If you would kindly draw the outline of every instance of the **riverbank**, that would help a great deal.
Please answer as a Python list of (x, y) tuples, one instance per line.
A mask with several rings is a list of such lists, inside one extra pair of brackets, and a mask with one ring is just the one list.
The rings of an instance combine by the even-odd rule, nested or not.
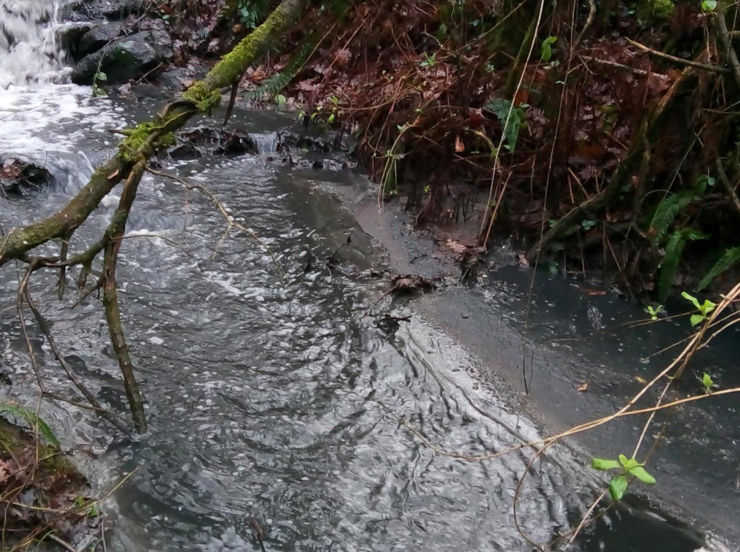
[[(668, 363), (677, 349), (663, 350), (690, 334), (688, 316), (647, 325), (638, 325), (651, 320), (640, 304), (599, 283), (517, 267), (518, 250), (504, 244), (484, 261), (490, 268), (479, 272), (476, 283), (467, 285), (460, 281), (465, 269), (445, 242), (436, 242), (427, 235), (419, 236), (408, 213), (392, 206), (378, 207), (372, 185), (362, 184), (359, 176), (351, 192), (335, 190), (352, 210), (362, 229), (381, 244), (394, 274), (418, 274), (430, 279), (452, 278), (460, 283), (389, 309), (406, 309), (429, 321), (472, 357), (477, 376), (518, 411), (527, 414), (545, 434), (553, 435), (578, 425), (616, 412)], [(682, 527), (680, 519), (732, 539), (736, 547), (740, 535), (734, 513), (740, 492), (740, 472), (734, 459), (738, 456), (740, 414), (731, 396), (684, 407), (657, 419), (644, 445), (652, 454), (650, 469), (659, 482), (655, 488), (635, 490), (641, 498), (632, 503), (637, 509), (663, 516)], [(588, 471), (590, 458), (615, 456), (621, 451), (631, 451), (648, 415), (620, 420), (567, 440), (578, 451), (580, 465)], [(712, 347), (692, 360), (689, 372), (677, 387), (676, 399), (702, 389), (696, 372), (710, 371), (728, 389), (740, 384), (732, 362), (739, 353), (735, 332), (720, 337)], [(657, 399), (657, 393), (649, 393), (640, 405), (651, 406)], [(528, 297), (531, 286), (533, 292), (531, 305)], [(715, 448), (707, 443), (722, 443)]]
[[(91, 88), (55, 84), (1, 90), (6, 111), (0, 121), (3, 148), (48, 168), (49, 182), (0, 202), (3, 226), (16, 229), (54, 214), (84, 189), (100, 194), (72, 229), (74, 236), (52, 226), (51, 234), (25, 233), (45, 258), (22, 256), (28, 243), (9, 230), (17, 260), (28, 265), (26, 279), (9, 269), (0, 273), (0, 290), (10, 312), (29, 283), (53, 328), (37, 338), (49, 346), (52, 332), (64, 353), (39, 347), (43, 369), (36, 381), (28, 362), (35, 349), (18, 347), (19, 320), (3, 319), (6, 357), (20, 388), (45, 381), (54, 392), (81, 393), (94, 410), (121, 414), (130, 408), (141, 440), (110, 442), (111, 430), (70, 408), (58, 421), (75, 435), (81, 421), (104, 446), (100, 460), (107, 478), (128, 481), (109, 505), (119, 520), (113, 550), (243, 550), (269, 543), (275, 549), (340, 548), (344, 549), (527, 550), (571, 531), (605, 483), (588, 465), (591, 456), (629, 455), (643, 420), (633, 416), (582, 437), (569, 447), (553, 446), (538, 460), (528, 442), (616, 409), (661, 370), (651, 352), (691, 330), (686, 319), (657, 316), (655, 325), (626, 324), (614, 343), (576, 339), (645, 316), (594, 283), (549, 277), (533, 286), (516, 249), (501, 245), (492, 256), (452, 234), (419, 235), (419, 219), (383, 202), (403, 194), (385, 194), (387, 179), (374, 188), (347, 169), (352, 140), (331, 139), (328, 109), (321, 117), (303, 114), (308, 130), (287, 122), (295, 116), (215, 109), (223, 78), (201, 81), (188, 97), (161, 110), (153, 101), (100, 96), (101, 62)], [(658, 477), (657, 495), (634, 489), (580, 535), (574, 545), (585, 552), (648, 548), (653, 552), (724, 551), (722, 544), (704, 536), (706, 528), (731, 537), (724, 509), (707, 521), (701, 514), (731, 504), (737, 425), (735, 407), (722, 392), (735, 384), (731, 363), (734, 347), (715, 340), (729, 360), (706, 348), (671, 392), (700, 399), (675, 410), (669, 428), (648, 430), (640, 458), (649, 456), (648, 470)], [(101, 310), (93, 287), (81, 295), (59, 284), (78, 271), (66, 265), (67, 249), (105, 254), (100, 266), (82, 262), (82, 279), (93, 274), (104, 292)], [(140, 47), (127, 31), (161, 39), (160, 28), (127, 29), (97, 50)], [(177, 111), (203, 126), (173, 135), (161, 135)], [(437, 447), (496, 458), (475, 462), (438, 451)], [(667, 518), (666, 511), (687, 520), (687, 502), (700, 510), (693, 525)], [(384, 166), (394, 166), (406, 154), (391, 148)], [(658, 504), (636, 504), (634, 496), (659, 496)], [(33, 110), (15, 109), (20, 98), (35, 100)], [(56, 355), (70, 380), (50, 369)], [(420, 296), (409, 304), (396, 299), (396, 292)], [(226, 131), (213, 128), (213, 118), (230, 122)], [(61, 52), (53, 67), (64, 80)], [(327, 189), (349, 200), (349, 212)], [(161, 146), (157, 157), (142, 134)], [(127, 135), (120, 149), (110, 134)], [(156, 111), (163, 127), (146, 123)], [(138, 12), (132, 23), (149, 25)], [(47, 29), (43, 18), (30, 25)], [(168, 20), (159, 12), (155, 27)], [(62, 253), (51, 238), (62, 238)]]

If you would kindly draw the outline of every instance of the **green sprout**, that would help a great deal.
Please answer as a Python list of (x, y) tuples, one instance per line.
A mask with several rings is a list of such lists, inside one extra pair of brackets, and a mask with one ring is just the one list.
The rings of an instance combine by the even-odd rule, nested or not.
[(656, 482), (655, 478), (644, 469), (645, 464), (638, 462), (635, 458), (628, 459), (625, 455), (619, 454), (619, 460), (593, 458), (591, 464), (592, 468), (600, 471), (606, 471), (614, 469), (619, 469), (620, 473), (611, 479), (609, 485), (609, 491), (611, 496), (614, 501), (620, 501), (625, 495), (629, 482), (629, 477), (632, 476), (644, 483), (653, 486)]
[(557, 40), (557, 36), (549, 36), (543, 40), (541, 47), (541, 57), (542, 61), (548, 62), (552, 57), (552, 46)]
[(709, 314), (716, 308), (716, 304), (706, 299), (702, 305), (696, 298), (686, 292), (682, 292), (681, 296), (695, 306), (698, 311), (698, 314), (693, 314), (690, 318), (691, 327), (694, 327), (707, 319)]
[(655, 321), (658, 319), (658, 315), (663, 311), (663, 307), (662, 305), (658, 305), (654, 308), (651, 304), (646, 307), (646, 312), (650, 315), (652, 320)]

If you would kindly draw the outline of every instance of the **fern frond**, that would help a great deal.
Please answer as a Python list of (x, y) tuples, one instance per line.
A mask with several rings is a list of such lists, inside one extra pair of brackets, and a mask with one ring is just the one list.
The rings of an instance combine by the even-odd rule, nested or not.
[(648, 231), (653, 234), (656, 243), (660, 243), (671, 225), (679, 213), (689, 205), (693, 201), (696, 196), (696, 190), (683, 191), (685, 192), (676, 193), (664, 199), (659, 205), (655, 212)]
[(312, 54), (317, 46), (318, 34), (314, 33), (305, 39), (304, 43), (283, 69), (283, 70), (266, 79), (263, 83), (254, 90), (245, 94), (245, 98), (255, 101), (261, 100), (266, 95), (270, 100), (286, 87), (301, 70)]
[(24, 419), (32, 429), (38, 428), (39, 434), (50, 444), (55, 448), (59, 449), (61, 446), (59, 441), (56, 436), (47, 423), (37, 416), (35, 412), (31, 411), (20, 405), (12, 403), (4, 403), (0, 405), (0, 414), (9, 414), (15, 417)]
[(684, 232), (677, 231), (670, 235), (667, 241), (665, 249), (665, 253), (660, 267), (658, 287), (659, 291), (659, 299), (660, 303), (664, 303), (667, 298), (674, 281), (676, 273), (686, 241)]
[(740, 260), (740, 247), (734, 247), (726, 250), (724, 253), (700, 282), (698, 289), (701, 290), (705, 289), (716, 277), (737, 264)]
[(691, 241), (705, 240), (710, 238), (712, 236), (710, 235), (692, 228), (682, 229), (682, 231), (686, 240)]

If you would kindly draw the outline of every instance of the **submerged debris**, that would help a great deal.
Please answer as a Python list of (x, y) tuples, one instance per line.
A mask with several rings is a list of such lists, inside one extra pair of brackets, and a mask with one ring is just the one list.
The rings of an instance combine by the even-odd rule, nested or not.
[(46, 168), (15, 158), (6, 158), (0, 169), (0, 185), (4, 194), (23, 196), (33, 193), (53, 183), (54, 179)]

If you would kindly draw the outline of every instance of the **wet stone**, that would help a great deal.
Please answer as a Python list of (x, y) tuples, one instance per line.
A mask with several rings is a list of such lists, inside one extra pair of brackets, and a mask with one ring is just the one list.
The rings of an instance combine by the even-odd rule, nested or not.
[(105, 19), (122, 19), (130, 15), (139, 13), (144, 7), (144, 0), (73, 0), (67, 8), (69, 11), (69, 19), (73, 21), (89, 21)]
[(113, 22), (109, 23), (99, 23), (85, 33), (81, 38), (74, 52), (75, 58), (79, 59), (87, 55), (95, 52), (102, 48), (118, 37), (122, 32), (124, 24), (121, 22)]
[(91, 84), (99, 69), (107, 76), (106, 83), (111, 84), (123, 83), (142, 76), (160, 64), (168, 60), (173, 56), (172, 43), (169, 36), (165, 31), (157, 30), (151, 30), (133, 34), (108, 44), (96, 52), (85, 57), (73, 68), (71, 76), (72, 81), (77, 84)]
[(35, 192), (53, 183), (54, 179), (48, 171), (43, 168), (16, 158), (7, 158), (2, 163), (2, 167), (0, 167), (0, 186), (5, 195), (25, 196)]

